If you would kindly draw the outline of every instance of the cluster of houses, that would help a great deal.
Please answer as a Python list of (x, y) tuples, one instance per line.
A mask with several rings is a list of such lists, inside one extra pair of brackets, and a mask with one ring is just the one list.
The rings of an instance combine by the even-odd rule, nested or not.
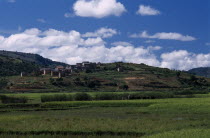
[(79, 63), (78, 63), (75, 65), (70, 65), (66, 67), (62, 66), (58, 66), (54, 68), (44, 68), (40, 69), (40, 70), (43, 76), (44, 75), (51, 75), (53, 78), (53, 76), (57, 76), (59, 78), (66, 76), (72, 75), (71, 74), (75, 71), (81, 71), (90, 70), (94, 70), (102, 64), (100, 63), (94, 63), (86, 61), (85, 62)]

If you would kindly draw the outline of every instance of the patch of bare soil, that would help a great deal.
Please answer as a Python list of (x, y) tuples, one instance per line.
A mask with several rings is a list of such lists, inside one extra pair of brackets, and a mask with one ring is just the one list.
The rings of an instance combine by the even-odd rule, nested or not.
[(146, 78), (144, 77), (129, 77), (125, 78), (125, 80), (144, 80)]

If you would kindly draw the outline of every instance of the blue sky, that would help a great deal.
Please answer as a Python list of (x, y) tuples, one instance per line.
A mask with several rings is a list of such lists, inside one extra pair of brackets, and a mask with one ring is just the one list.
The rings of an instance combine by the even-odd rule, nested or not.
[[(185, 70), (196, 67), (205, 66), (210, 66), (210, 38), (209, 34), (210, 30), (210, 12), (208, 0), (131, 0), (101, 0), (0, 0), (0, 35), (3, 39), (0, 42), (0, 49), (5, 50), (28, 52), (37, 53), (49, 58), (73, 64), (80, 61), (87, 59), (91, 61), (112, 62), (120, 60), (128, 62), (146, 63), (150, 65)], [(84, 48), (82, 49), (75, 49), (74, 45), (71, 41), (59, 44), (51, 42), (43, 48), (47, 51), (40, 51), (43, 44), (38, 43), (34, 44), (25, 45), (26, 40), (18, 36), (33, 28), (40, 31), (35, 38), (49, 37), (49, 35), (43, 35), (43, 33), (50, 29), (66, 33), (74, 30), (80, 34), (82, 41), (90, 39), (93, 44), (77, 44), (77, 48)], [(98, 58), (83, 56), (85, 53), (79, 53), (70, 55), (74, 46), (74, 50), (82, 51), (89, 50), (95, 54), (93, 49), (101, 48), (102, 54), (106, 54)], [(108, 37), (104, 37), (98, 34), (93, 35), (93, 33), (102, 28), (107, 29), (108, 33), (112, 34)], [(57, 57), (51, 54), (57, 50), (63, 51), (67, 44), (70, 52), (64, 53)], [(129, 54), (136, 54), (136, 56), (132, 57), (115, 49), (119, 49), (125, 51), (128, 47), (133, 48)], [(92, 36), (84, 37), (82, 35), (88, 32), (92, 32)], [(113, 54), (114, 52), (118, 53), (116, 57), (107, 54)], [(114, 33), (109, 31), (108, 29), (114, 30)], [(54, 49), (53, 46), (60, 48), (61, 49)], [(100, 40), (100, 44), (94, 42)], [(12, 36), (16, 35), (15, 40)], [(33, 43), (33, 41), (29, 41), (28, 43)], [(136, 50), (140, 50), (140, 52), (135, 52)], [(107, 53), (102, 51), (108, 51)], [(94, 8), (90, 6), (95, 6)], [(102, 45), (104, 49), (102, 50)], [(52, 49), (55, 51), (50, 51)]]

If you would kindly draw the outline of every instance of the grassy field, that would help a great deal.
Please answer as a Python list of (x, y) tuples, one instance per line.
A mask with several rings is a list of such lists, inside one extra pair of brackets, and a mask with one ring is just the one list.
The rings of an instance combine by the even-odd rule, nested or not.
[[(102, 137), (143, 137), (147, 138), (190, 137), (196, 138), (199, 137), (210, 137), (210, 95), (206, 94), (207, 95), (197, 95), (196, 98), (178, 98), (166, 99), (144, 100), (129, 100), (107, 101), (79, 101), (57, 102), (41, 103), (15, 104), (0, 104), (0, 137), (76, 137), (89, 137), (93, 138), (101, 136)], [(31, 99), (35, 101), (41, 95), (35, 94), (28, 94)], [(27, 94), (21, 94), (26, 96)]]

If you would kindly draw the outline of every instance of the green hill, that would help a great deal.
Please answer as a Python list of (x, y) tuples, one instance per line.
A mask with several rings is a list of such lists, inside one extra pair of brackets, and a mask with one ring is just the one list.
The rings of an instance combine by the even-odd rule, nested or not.
[(210, 67), (203, 67), (199, 68), (195, 68), (188, 71), (189, 73), (196, 74), (196, 75), (210, 78)]
[[(129, 91), (170, 90), (197, 89), (207, 89), (210, 85), (210, 79), (193, 75), (186, 72), (176, 71), (163, 68), (154, 67), (143, 64), (123, 63), (124, 62), (109, 63), (98, 65), (96, 69), (79, 71), (80, 70), (74, 70), (72, 74), (68, 76), (62, 78), (58, 78), (58, 76), (50, 76), (50, 74), (46, 75), (47, 76), (40, 75), (39, 70), (42, 67), (51, 67), (55, 66), (60, 65), (66, 66), (68, 64), (53, 61), (49, 59), (44, 58), (36, 54), (31, 54), (25, 53), (4, 51), (0, 51), (0, 75), (3, 79), (0, 78), (0, 82), (3, 84), (0, 88), (4, 88), (3, 87), (9, 91), (16, 92), (41, 92), (45, 91), (49, 92), (56, 91), (68, 91), (66, 92), (75, 91)], [(19, 77), (21, 72), (25, 73), (23, 77)]]
[[(33, 77), (35, 76), (26, 76), (22, 77), (18, 76), (8, 77), (8, 81), (13, 85), (7, 87), (8, 90), (14, 92), (63, 92), (92, 91), (102, 91), (106, 92), (125, 91), (149, 91), (186, 90), (192, 89), (195, 90), (208, 89), (210, 85), (210, 79), (192, 75), (185, 72), (177, 71), (149, 66), (144, 64), (140, 64), (124, 63), (119, 62), (117, 63), (113, 63), (101, 64), (101, 66), (98, 66), (97, 69), (90, 71), (75, 71), (69, 76), (59, 78), (56, 76), (51, 77), (50, 75)], [(116, 69), (120, 66), (121, 70), (119, 73)]]
[(36, 64), (40, 66), (46, 67), (53, 66), (61, 65), (66, 66), (67, 64), (59, 62), (53, 61), (49, 59), (43, 57), (37, 54), (25, 53), (20, 52), (4, 51), (0, 51), (0, 56), (2, 56), (11, 58), (24, 61), (26, 62), (30, 62)]
[(48, 67), (53, 66), (62, 65), (66, 66), (66, 64), (58, 62), (55, 62), (49, 59), (43, 58), (42, 56), (35, 54), (23, 53), (19, 52), (1, 51), (0, 52), (0, 76), (9, 76), (18, 75), (22, 72), (26, 73), (27, 74), (31, 73), (35, 72), (34, 73), (38, 71), (40, 67)]

